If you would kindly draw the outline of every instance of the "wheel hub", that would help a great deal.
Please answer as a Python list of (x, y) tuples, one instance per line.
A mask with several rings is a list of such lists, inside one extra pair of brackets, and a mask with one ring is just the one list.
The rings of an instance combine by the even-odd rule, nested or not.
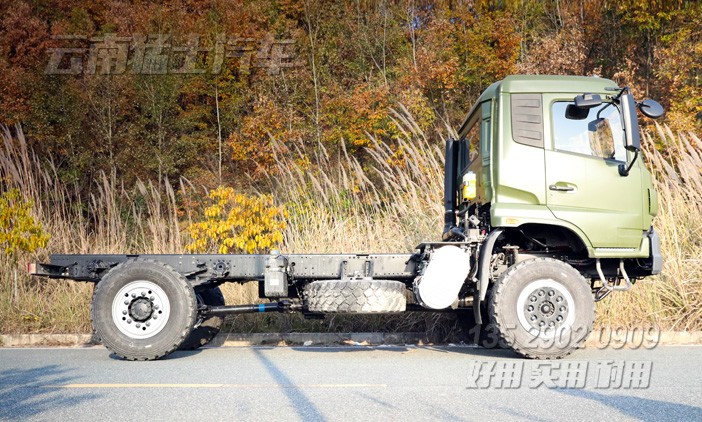
[(120, 289), (113, 300), (112, 313), (113, 321), (118, 330), (132, 339), (144, 339), (154, 336), (164, 328), (168, 320), (170, 312), (170, 302), (164, 290), (152, 281), (139, 280), (128, 283)]
[(553, 337), (556, 333), (572, 325), (574, 317), (574, 302), (572, 296), (564, 286), (553, 280), (537, 280), (526, 287), (519, 296), (517, 304), (517, 311), (519, 320), (523, 328), (537, 336), (546, 337)]
[(554, 311), (554, 307), (552, 303), (548, 301), (544, 301), (541, 305), (540, 310), (542, 315), (546, 317), (549, 317), (553, 315)]
[(133, 301), (129, 306), (129, 315), (136, 321), (143, 322), (149, 320), (153, 312), (153, 308), (152, 303), (150, 300), (143, 298), (138, 298)]

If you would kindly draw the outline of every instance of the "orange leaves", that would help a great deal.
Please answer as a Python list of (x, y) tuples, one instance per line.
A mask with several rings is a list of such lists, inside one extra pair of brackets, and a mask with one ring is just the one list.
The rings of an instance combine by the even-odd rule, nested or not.
[(574, 26), (566, 26), (551, 37), (542, 37), (530, 47), (529, 54), (519, 65), (520, 73), (535, 74), (583, 74), (586, 57), (586, 42), (584, 30)]
[[(458, 125), (472, 102), (486, 86), (512, 72), (585, 74), (596, 73), (664, 101), (669, 111), (668, 121), (676, 129), (700, 127), (702, 119), (699, 25), (702, 2), (679, 0), (634, 0), (627, 2), (592, 0), (572, 2), (528, 0), (497, 2), (487, 0), (371, 2), (278, 0), (119, 2), (112, 0), (85, 2), (77, 9), (73, 1), (44, 2), (15, 0), (0, 7), (0, 123), (24, 122), (30, 144), (38, 149), (41, 159), (55, 159), (59, 176), (80, 181), (80, 191), (89, 194), (94, 172), (115, 170), (131, 181), (138, 178), (177, 180), (181, 175), (212, 188), (211, 172), (220, 168), (220, 135), (226, 144), (221, 159), (222, 177), (237, 186), (266, 181), (278, 168), (273, 143), (286, 155), (286, 144), (335, 149), (342, 139), (362, 167), (367, 164), (368, 134), (395, 147), (398, 134), (391, 110), (403, 104), (429, 138), (436, 142), (446, 126)], [(74, 34), (92, 37), (109, 32), (125, 35), (157, 33), (170, 37), (163, 54), (175, 68), (184, 57), (172, 49), (184, 46), (189, 33), (201, 35), (198, 62), (206, 74), (125, 75), (51, 78), (42, 75), (48, 60), (46, 48), (73, 46), (48, 36)], [(218, 75), (211, 72), (217, 34), (254, 40), (240, 45), (253, 50), (229, 50)], [(280, 52), (290, 65), (274, 75), (258, 65), (273, 62)], [(315, 153), (307, 157), (290, 150), (307, 170), (317, 167)], [(266, 44), (270, 41), (294, 40), (279, 52)]]
[(274, 167), (274, 160), (273, 149), (270, 144), (272, 139), (283, 142), (290, 138), (297, 139), (303, 136), (301, 119), (291, 107), (286, 107), (267, 96), (261, 96), (255, 100), (252, 112), (243, 118), (240, 129), (232, 132), (227, 141), (232, 151), (232, 158), (246, 169), (256, 173), (270, 171)]
[(228, 253), (252, 253), (266, 251), (281, 244), (283, 239), (282, 232), (286, 227), (284, 219), (288, 216), (284, 208), (274, 206), (272, 195), (250, 196), (238, 193), (231, 188), (221, 186), (209, 193), (209, 205), (204, 212), (205, 220), (189, 225), (187, 230), (193, 241), (186, 247), (189, 252), (199, 252), (216, 251), (223, 254)]
[(355, 147), (364, 147), (371, 144), (367, 134), (384, 138), (390, 137), (398, 131), (390, 118), (390, 108), (393, 103), (387, 86), (370, 86), (366, 84), (361, 84), (355, 88), (351, 94), (346, 94), (336, 91), (324, 104), (324, 113), (322, 118), (325, 129), (325, 139), (330, 142), (337, 142), (342, 138)]
[(681, 25), (677, 32), (664, 37), (660, 45), (656, 48), (654, 57), (657, 64), (655, 71), (657, 78), (663, 85), (668, 87), (666, 95), (660, 99), (669, 103), (666, 121), (674, 130), (689, 130), (702, 123), (702, 86), (699, 76), (702, 72), (702, 36), (696, 23), (695, 24)]
[(398, 81), (404, 88), (420, 88), (424, 96), (430, 98), (435, 105), (440, 102), (450, 110), (461, 109), (471, 102), (470, 97), (478, 93), (494, 81), (514, 72), (520, 49), (521, 35), (517, 32), (515, 19), (510, 13), (498, 10), (485, 9), (479, 12), (469, 7), (438, 7), (421, 19), (413, 32), (416, 37), (416, 46), (412, 60), (407, 57), (402, 59), (403, 66), (398, 71)]

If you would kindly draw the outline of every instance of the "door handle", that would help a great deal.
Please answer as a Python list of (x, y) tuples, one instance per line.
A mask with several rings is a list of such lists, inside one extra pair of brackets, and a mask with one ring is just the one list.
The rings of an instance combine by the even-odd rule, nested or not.
[(567, 192), (576, 190), (575, 189), (575, 188), (571, 186), (567, 186), (557, 185), (554, 184), (549, 186), (549, 189), (555, 191)]

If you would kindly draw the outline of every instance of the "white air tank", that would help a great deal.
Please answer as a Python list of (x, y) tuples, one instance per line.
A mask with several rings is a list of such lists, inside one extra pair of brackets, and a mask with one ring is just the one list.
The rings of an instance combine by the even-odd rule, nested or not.
[(470, 251), (455, 246), (449, 245), (438, 248), (431, 253), (427, 266), (422, 274), (416, 278), (414, 292), (419, 303), (426, 308), (435, 309), (444, 309), (450, 306), (457, 298), (460, 290), (470, 271)]

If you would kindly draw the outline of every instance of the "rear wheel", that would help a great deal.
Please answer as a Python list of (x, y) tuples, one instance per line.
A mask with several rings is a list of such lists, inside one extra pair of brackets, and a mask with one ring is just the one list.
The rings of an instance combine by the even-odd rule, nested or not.
[(592, 330), (594, 319), (594, 300), (589, 283), (571, 266), (563, 262), (548, 258), (539, 258), (520, 262), (509, 269), (497, 280), (493, 288), (493, 294), (489, 302), (489, 311), (502, 341), (516, 352), (525, 357), (538, 359), (561, 358), (569, 354), (580, 346)]
[(183, 342), (191, 331), (196, 321), (197, 302), (193, 289), (186, 279), (167, 265), (154, 261), (138, 259), (127, 261), (111, 269), (95, 287), (91, 308), (91, 316), (94, 332), (106, 347), (120, 357), (131, 360), (152, 360), (160, 358), (176, 350)]
[[(198, 317), (198, 323), (187, 338), (179, 348), (181, 350), (193, 350), (208, 344), (220, 331), (223, 321), (223, 317), (217, 316), (211, 316), (206, 318)], [(200, 290), (196, 290), (196, 294), (198, 305), (217, 306), (223, 306), (225, 303), (224, 297), (219, 287), (213, 287)]]

